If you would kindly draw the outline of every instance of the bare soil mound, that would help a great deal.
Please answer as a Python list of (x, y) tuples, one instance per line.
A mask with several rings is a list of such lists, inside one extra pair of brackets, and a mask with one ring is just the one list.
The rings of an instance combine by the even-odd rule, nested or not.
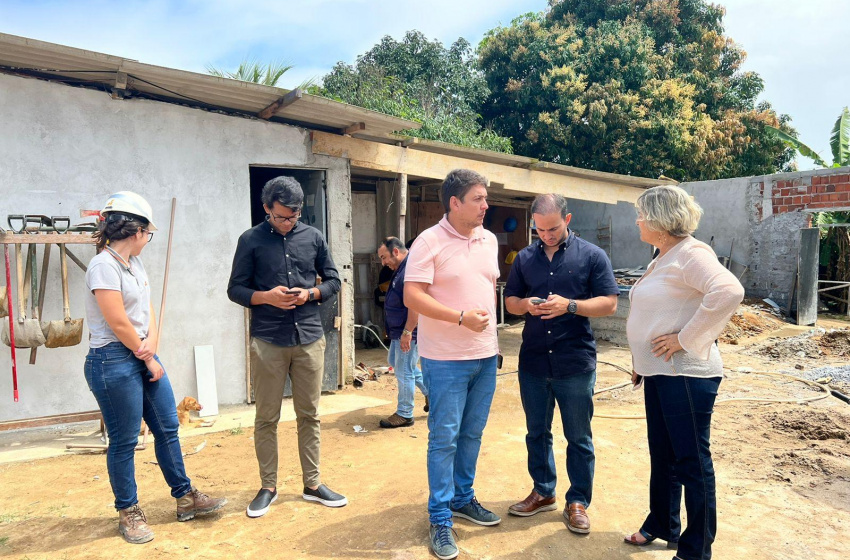
[(781, 327), (784, 323), (769, 312), (763, 308), (747, 305), (741, 305), (734, 315), (733, 315), (720, 337), (721, 342), (732, 344), (739, 344), (742, 339), (758, 335), (767, 332), (771, 332)]

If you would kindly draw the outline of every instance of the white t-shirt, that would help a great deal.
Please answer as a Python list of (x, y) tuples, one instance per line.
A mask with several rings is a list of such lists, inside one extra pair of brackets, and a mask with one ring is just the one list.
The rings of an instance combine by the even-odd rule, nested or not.
[(129, 270), (105, 249), (90, 261), (86, 274), (87, 297), (86, 302), (86, 312), (90, 335), (90, 347), (99, 348), (113, 342), (120, 342), (106, 321), (97, 303), (93, 291), (101, 289), (121, 292), (126, 313), (138, 336), (143, 339), (147, 337), (150, 321), (150, 289), (147, 275), (141, 260), (137, 257), (130, 257), (130, 266)]

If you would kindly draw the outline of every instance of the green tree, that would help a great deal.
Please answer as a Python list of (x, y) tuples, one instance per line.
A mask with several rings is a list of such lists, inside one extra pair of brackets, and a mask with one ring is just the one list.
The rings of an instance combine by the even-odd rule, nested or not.
[(845, 107), (835, 123), (830, 136), (830, 145), (833, 156), (833, 163), (829, 166), (816, 151), (805, 144), (794, 135), (778, 128), (769, 126), (768, 129), (784, 142), (790, 148), (815, 161), (815, 163), (824, 167), (837, 167), (850, 166), (850, 109)]
[(421, 123), (422, 129), (403, 131), (403, 134), (468, 146), (511, 153), (511, 141), (481, 126), (478, 109), (490, 93), (483, 76), (477, 66), (477, 60), (469, 43), (461, 38), (447, 48), (439, 41), (429, 41), (420, 31), (408, 31), (400, 42), (387, 35), (370, 50), (358, 57), (353, 66), (339, 61), (323, 79), (321, 86), (314, 87), (309, 91), (337, 100)]
[(547, 12), (524, 14), (506, 26), (489, 31), (479, 46), (480, 64), (491, 92), (481, 110), (485, 122), (498, 133), (512, 138), (516, 153), (590, 169), (657, 177), (663, 174), (683, 181), (763, 174), (792, 168), (793, 152), (765, 128), (768, 124), (792, 133), (787, 115), (777, 115), (766, 102), (755, 102), (764, 85), (757, 73), (740, 71), (746, 53), (722, 32), (723, 8), (698, 0), (551, 0)]
[[(285, 73), (295, 67), (280, 61), (265, 64), (253, 59), (245, 58), (239, 65), (235, 71), (230, 71), (217, 68), (211, 65), (207, 65), (207, 72), (212, 75), (220, 77), (255, 83), (270, 86), (277, 86), (279, 81)], [(298, 87), (305, 89), (313, 85), (313, 80), (309, 79), (301, 83)]]

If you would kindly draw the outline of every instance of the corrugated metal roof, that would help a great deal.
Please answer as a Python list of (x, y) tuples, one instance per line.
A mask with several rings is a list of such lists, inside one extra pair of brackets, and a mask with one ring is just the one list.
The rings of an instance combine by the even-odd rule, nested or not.
[[(127, 84), (125, 89), (163, 98), (254, 115), (282, 98), (289, 90), (198, 73), (146, 64), (129, 59), (8, 34), (0, 33), (0, 66), (6, 67), (0, 71), (25, 73), (72, 82), (100, 83), (113, 88), (121, 74), (127, 74)], [(350, 127), (355, 127), (354, 136), (385, 137), (396, 131), (419, 128), (421, 124), (324, 98), (303, 93), (294, 103), (274, 111), (272, 117), (314, 128), (342, 131)]]

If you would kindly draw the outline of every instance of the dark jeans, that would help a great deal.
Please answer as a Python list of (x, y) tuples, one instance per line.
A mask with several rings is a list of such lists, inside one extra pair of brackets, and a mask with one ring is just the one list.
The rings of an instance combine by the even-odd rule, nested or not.
[(131, 351), (120, 342), (113, 342), (101, 348), (91, 348), (85, 360), (85, 378), (99, 405), (109, 437), (109, 444), (107, 452), (107, 467), (115, 501), (115, 508), (119, 510), (133, 506), (138, 502), (134, 463), (134, 451), (138, 441), (141, 420), (143, 417), (154, 437), (155, 454), (161, 470), (174, 498), (180, 498), (191, 491), (191, 483), (185, 471), (178, 435), (178, 421), (174, 396), (167, 374), (155, 382), (148, 381), (149, 374), (143, 361), (137, 359)]
[[(715, 475), (709, 447), (711, 416), (721, 377), (704, 378), (658, 375), (644, 378), (646, 418), (651, 467), (650, 484), (650, 512), (642, 527), (647, 533), (670, 542), (678, 541), (677, 556), (683, 560), (709, 560), (716, 531), (716, 506)], [(681, 534), (680, 507), (683, 487), (688, 524)]]
[(580, 503), (587, 507), (591, 502), (595, 462), (595, 454), (592, 440), (591, 423), (593, 412), (592, 396), (596, 378), (596, 372), (560, 378), (541, 377), (520, 371), (519, 378), (521, 400), (525, 412), (527, 429), (526, 443), (528, 454), (528, 471), (534, 483), (534, 490), (544, 497), (554, 497), (556, 488), (557, 474), (553, 451), (553, 437), (551, 429), (556, 401), (560, 412), (565, 436), (567, 440), (567, 473), (571, 484), (566, 494), (567, 503)]

